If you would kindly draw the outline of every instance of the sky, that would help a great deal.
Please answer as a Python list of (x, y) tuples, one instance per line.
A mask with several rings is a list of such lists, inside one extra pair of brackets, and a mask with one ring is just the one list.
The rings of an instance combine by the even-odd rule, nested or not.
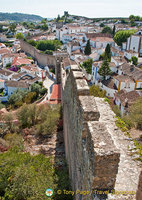
[(41, 16), (45, 18), (55, 18), (59, 13), (61, 16), (65, 13), (63, 12), (68, 10), (69, 14), (75, 15), (79, 15), (88, 17), (92, 18), (103, 17), (129, 17), (130, 14), (138, 15), (142, 16), (142, 0), (0, 0), (0, 12), (17, 12), (31, 14), (36, 14)]

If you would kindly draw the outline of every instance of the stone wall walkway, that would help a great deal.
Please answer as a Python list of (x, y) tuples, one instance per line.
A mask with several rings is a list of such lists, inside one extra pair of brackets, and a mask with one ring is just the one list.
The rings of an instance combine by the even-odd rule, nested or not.
[[(98, 98), (96, 97), (95, 99), (100, 113), (100, 117), (99, 121), (101, 122), (105, 122), (108, 130), (110, 132), (115, 145), (119, 149), (120, 153), (120, 160), (117, 177), (115, 186), (115, 190), (116, 192), (120, 192), (124, 191), (129, 192), (134, 191), (136, 194), (137, 186), (138, 188), (139, 177), (141, 169), (140, 164), (138, 161), (134, 161), (130, 154), (130, 149), (134, 149), (134, 145), (132, 139), (124, 135), (124, 133), (120, 130), (119, 130), (115, 124), (115, 115), (111, 109), (108, 103), (104, 102), (104, 99)], [(136, 199), (135, 195), (126, 195), (128, 196), (122, 195), (114, 195), (110, 194), (107, 199), (119, 200), (132, 199), (132, 200)]]

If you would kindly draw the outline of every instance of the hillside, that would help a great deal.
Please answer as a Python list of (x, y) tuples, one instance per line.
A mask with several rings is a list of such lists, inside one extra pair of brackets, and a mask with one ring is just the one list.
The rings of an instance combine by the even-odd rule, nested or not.
[(0, 12), (0, 21), (4, 21), (8, 20), (13, 21), (18, 21), (16, 22), (21, 21), (41, 21), (42, 19), (42, 17), (37, 15), (30, 14), (16, 13), (4, 13)]

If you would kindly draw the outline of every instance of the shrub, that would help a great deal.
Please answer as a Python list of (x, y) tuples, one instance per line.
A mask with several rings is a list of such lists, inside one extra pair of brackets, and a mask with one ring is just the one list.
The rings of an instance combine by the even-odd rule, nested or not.
[(55, 171), (52, 164), (51, 165), (51, 160), (52, 159), (46, 158), (42, 155), (34, 156), (30, 156), (30, 154), (28, 153), (21, 153), (18, 148), (15, 147), (10, 150), (6, 153), (0, 154), (0, 167), (1, 165), (0, 172), (0, 192), (1, 196), (4, 196), (4, 199), (14, 200), (27, 199), (31, 200), (38, 199), (46, 200), (47, 198), (45, 194), (45, 190), (48, 188), (52, 188), (54, 190), (56, 189), (57, 185), (55, 182), (57, 181), (57, 175), (54, 175)]
[(140, 97), (130, 108), (129, 116), (131, 120), (132, 121), (134, 126), (135, 126), (135, 128), (142, 130), (142, 97)]
[(15, 134), (8, 133), (10, 134), (6, 134), (4, 137), (5, 140), (10, 147), (18, 146), (21, 151), (25, 150), (24, 149), (23, 139), (21, 135), (19, 134), (13, 133)]
[(34, 104), (28, 105), (24, 104), (26, 105), (23, 105), (20, 109), (17, 114), (18, 119), (22, 128), (26, 128), (27, 127), (29, 128), (36, 124), (36, 118), (37, 120), (36, 112), (37, 106)]
[(106, 97), (106, 91), (101, 89), (98, 85), (92, 85), (89, 90), (90, 95), (97, 97), (102, 97), (102, 98)]
[(116, 116), (121, 117), (121, 112), (118, 106), (116, 105), (114, 105), (112, 109), (116, 115)]
[(105, 97), (104, 100), (105, 102), (110, 103), (110, 100), (109, 99)]
[(36, 46), (37, 48), (38, 49), (42, 51), (44, 51), (49, 50), (54, 51), (60, 48), (61, 46), (61, 42), (57, 40), (48, 40), (42, 41), (44, 40), (40, 41), (39, 41)]
[(47, 50), (43, 53), (50, 55), (53, 55), (53, 51), (51, 50)]
[(34, 40), (28, 40), (28, 43), (32, 45), (32, 46), (36, 46), (37, 44), (38, 43)]
[(59, 121), (60, 115), (60, 107), (58, 106), (56, 107), (55, 108), (55, 109), (48, 108), (46, 115), (45, 120), (44, 122), (40, 123), (37, 125), (37, 129), (36, 133), (37, 135), (41, 135), (46, 136), (51, 135), (55, 133), (56, 130), (57, 132), (57, 126)]
[(37, 96), (36, 92), (29, 92), (24, 98), (24, 102), (27, 104), (33, 103), (36, 99), (36, 94)]
[(116, 117), (116, 125), (119, 129), (120, 128), (121, 131), (125, 132), (125, 134), (129, 136), (129, 132), (126, 124), (120, 117)]
[(92, 68), (93, 60), (91, 59), (87, 59), (89, 60), (84, 61), (82, 65), (85, 69), (88, 74), (91, 74), (92, 70)]

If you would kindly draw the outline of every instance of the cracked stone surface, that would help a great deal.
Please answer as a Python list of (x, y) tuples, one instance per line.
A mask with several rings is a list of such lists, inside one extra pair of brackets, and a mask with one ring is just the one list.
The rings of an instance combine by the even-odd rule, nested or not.
[[(108, 130), (110, 132), (115, 145), (120, 151), (120, 160), (117, 177), (116, 179), (115, 190), (118, 191), (134, 191), (136, 192), (138, 186), (139, 178), (140, 173), (141, 169), (138, 164), (138, 162), (134, 161), (130, 155), (129, 156), (130, 151), (129, 150), (129, 146), (133, 146), (133, 141), (130, 141), (128, 137), (124, 135), (124, 133), (116, 127), (115, 122), (115, 115), (111, 109), (108, 103), (104, 102), (104, 99), (96, 98), (95, 98), (98, 109), (100, 113), (100, 117), (99, 121), (101, 122), (105, 122)], [(131, 199), (135, 199), (135, 195), (126, 195), (128, 196), (121, 195), (120, 194), (118, 198), (118, 195), (110, 195), (109, 194), (108, 199)]]

